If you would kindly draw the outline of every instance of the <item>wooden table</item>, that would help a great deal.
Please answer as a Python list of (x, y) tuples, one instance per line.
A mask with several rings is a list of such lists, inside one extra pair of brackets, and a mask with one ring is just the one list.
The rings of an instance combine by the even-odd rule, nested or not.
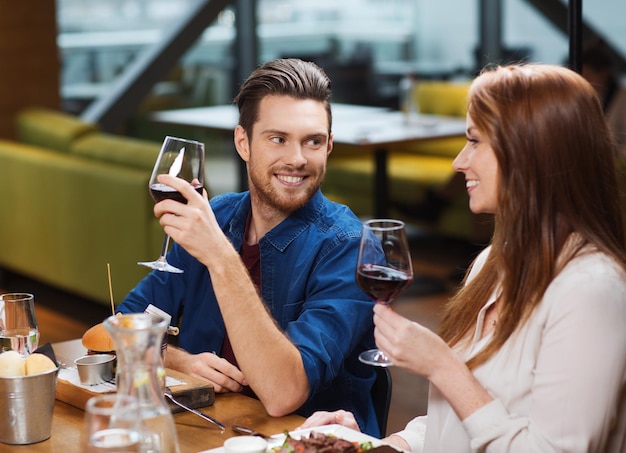
[[(343, 104), (333, 104), (333, 135), (335, 144), (347, 145), (346, 149), (361, 154), (365, 152), (372, 153), (375, 159), (375, 191), (374, 210), (375, 216), (380, 218), (387, 217), (387, 211), (389, 187), (389, 178), (387, 168), (388, 152), (391, 147), (408, 145), (429, 139), (446, 137), (461, 136), (465, 135), (465, 119), (430, 115), (420, 115), (414, 122), (408, 125), (403, 112), (377, 107)], [(150, 119), (161, 123), (203, 128), (218, 132), (231, 134), (238, 123), (238, 113), (235, 105), (222, 105), (218, 106), (192, 108), (154, 112)], [(243, 190), (245, 175), (245, 165), (240, 173), (239, 186)]]
[[(188, 412), (174, 414), (181, 453), (192, 453), (222, 446), (225, 440), (236, 435), (229, 427), (235, 424), (243, 425), (268, 434), (274, 434), (281, 433), (285, 430), (292, 430), (302, 424), (305, 418), (295, 415), (291, 415), (277, 418), (267, 415), (260, 401), (236, 393), (218, 394), (213, 406), (201, 410), (224, 423), (228, 428), (224, 431), (195, 415)], [(0, 452), (69, 452), (79, 451), (84, 412), (75, 407), (57, 400), (55, 404), (51, 437), (47, 440), (36, 444), (16, 446), (0, 443)]]
[[(222, 446), (225, 440), (236, 435), (229, 427), (235, 424), (243, 425), (268, 434), (274, 434), (281, 433), (285, 430), (292, 430), (302, 424), (305, 418), (295, 415), (291, 415), (277, 418), (267, 415), (260, 401), (236, 393), (218, 394), (213, 406), (201, 410), (224, 423), (228, 428), (224, 431), (195, 415), (188, 412), (174, 414), (181, 453), (192, 453)], [(51, 437), (47, 440), (39, 443), (27, 445), (8, 445), (0, 443), (0, 452), (48, 452), (53, 453), (64, 452), (68, 453), (79, 451), (80, 439), (83, 423), (84, 411), (68, 404), (57, 400), (55, 403)]]
[[(214, 405), (200, 409), (220, 421), (228, 428), (224, 431), (195, 415), (188, 412), (174, 414), (181, 453), (190, 453), (220, 447), (226, 439), (237, 435), (229, 428), (235, 424), (249, 427), (269, 435), (295, 429), (303, 423), (304, 418), (295, 414), (283, 417), (270, 417), (260, 401), (237, 393), (216, 394)], [(16, 446), (0, 443), (0, 452), (63, 452), (68, 453), (79, 451), (83, 421), (84, 411), (69, 404), (56, 400), (54, 408), (51, 437), (47, 440), (36, 444)], [(53, 344), (56, 353), (58, 344), (70, 348), (76, 347), (76, 341)], [(61, 351), (60, 355), (67, 361), (67, 352)]]

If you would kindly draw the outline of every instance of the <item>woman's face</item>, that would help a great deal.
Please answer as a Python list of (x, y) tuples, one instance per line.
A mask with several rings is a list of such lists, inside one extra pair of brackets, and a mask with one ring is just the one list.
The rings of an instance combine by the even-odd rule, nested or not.
[(471, 211), (476, 214), (481, 213), (496, 213), (499, 185), (499, 168), (496, 156), (486, 135), (475, 127), (470, 115), (468, 114), (466, 120), (466, 133), (467, 141), (464, 147), (454, 160), (453, 165), (454, 170), (465, 174), (466, 188), (470, 199), (469, 206)]

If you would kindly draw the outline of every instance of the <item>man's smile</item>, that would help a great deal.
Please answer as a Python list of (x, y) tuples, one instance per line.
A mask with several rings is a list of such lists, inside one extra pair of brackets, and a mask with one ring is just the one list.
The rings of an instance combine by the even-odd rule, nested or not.
[(276, 177), (281, 181), (288, 184), (298, 184), (304, 180), (306, 178), (303, 176), (287, 175), (283, 175), (277, 174)]

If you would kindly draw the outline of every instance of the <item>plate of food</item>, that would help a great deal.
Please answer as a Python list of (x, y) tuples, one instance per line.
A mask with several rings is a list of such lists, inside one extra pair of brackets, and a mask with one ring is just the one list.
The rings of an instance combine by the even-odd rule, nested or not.
[[(267, 439), (268, 446), (267, 453), (289, 453), (302, 452), (311, 453), (320, 452), (345, 453), (401, 453), (399, 449), (389, 446), (381, 440), (338, 424), (333, 424), (317, 427), (293, 431), (286, 433), (276, 434)], [(223, 447), (203, 451), (199, 453), (223, 453)]]

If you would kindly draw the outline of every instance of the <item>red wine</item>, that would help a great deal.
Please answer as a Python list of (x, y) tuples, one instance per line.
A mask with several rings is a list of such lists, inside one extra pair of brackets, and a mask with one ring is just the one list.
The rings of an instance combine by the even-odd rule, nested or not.
[[(153, 199), (157, 202), (161, 201), (165, 199), (170, 199), (186, 204), (187, 200), (177, 191), (171, 187), (160, 183), (150, 184), (149, 189), (150, 193)], [(193, 188), (200, 194), (202, 194), (203, 186), (198, 186)]]
[(406, 274), (394, 269), (378, 265), (366, 264), (358, 268), (357, 273), (357, 282), (360, 287), (374, 299), (378, 302), (388, 304), (398, 296), (404, 292), (412, 282), (412, 276)]

